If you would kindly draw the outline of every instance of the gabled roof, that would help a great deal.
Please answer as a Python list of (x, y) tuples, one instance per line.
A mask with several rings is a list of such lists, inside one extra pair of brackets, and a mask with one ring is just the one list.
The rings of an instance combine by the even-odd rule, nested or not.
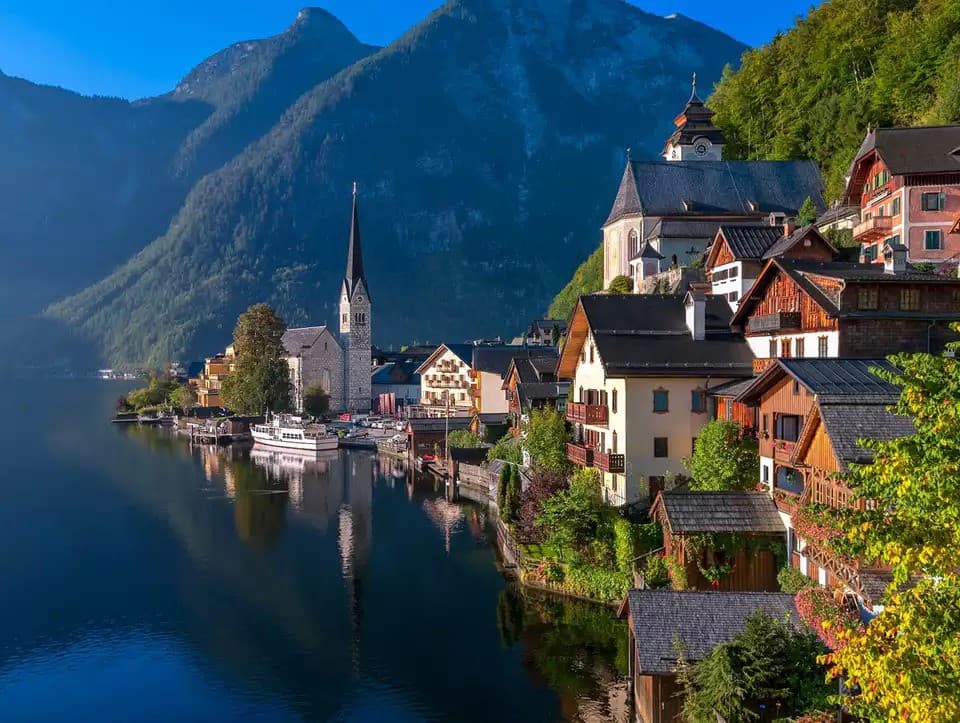
[(882, 404), (893, 404), (899, 399), (901, 388), (882, 379), (871, 372), (872, 367), (895, 371), (895, 367), (885, 359), (813, 358), (780, 358), (773, 363), (742, 392), (736, 400), (749, 404), (757, 404), (762, 396), (787, 375), (793, 378), (822, 402), (837, 401), (857, 401)]
[(517, 386), (517, 392), (521, 408), (526, 408), (537, 402), (541, 402), (560, 399), (566, 397), (569, 389), (570, 383), (566, 381), (556, 381), (552, 382), (531, 382), (519, 383)]
[[(657, 590), (629, 590), (620, 611), (621, 618), (629, 610), (636, 646), (638, 673), (646, 675), (667, 675), (676, 672), (679, 654), (688, 662), (701, 661), (716, 647), (731, 640), (744, 629), (747, 618), (760, 610), (786, 622), (798, 631), (803, 625), (796, 610), (793, 594), (783, 593), (689, 591)], [(678, 644), (682, 649), (682, 653), (677, 651)]]
[(466, 416), (456, 416), (458, 417), (440, 418), (414, 418), (407, 421), (407, 430), (416, 433), (443, 432), (446, 428), (450, 431), (468, 429), (471, 425), (472, 421), (472, 417)]
[(650, 511), (650, 516), (658, 518), (670, 533), (679, 535), (714, 532), (718, 533), (773, 534), (785, 534), (786, 530), (772, 498), (766, 492), (732, 491), (697, 492), (693, 491), (664, 491), (659, 494)]
[(889, 411), (887, 404), (862, 402), (852, 398), (846, 403), (821, 402), (815, 406), (806, 420), (798, 442), (791, 457), (794, 462), (802, 461), (819, 425), (823, 426), (841, 471), (846, 473), (849, 464), (870, 464), (874, 457), (872, 450), (859, 444), (862, 440), (887, 441), (913, 435), (917, 432), (913, 420)]
[(420, 375), (416, 373), (417, 366), (417, 362), (388, 362), (375, 369), (372, 375), (372, 384), (377, 385), (390, 385), (403, 384), (416, 385), (420, 384)]
[(778, 241), (783, 239), (783, 226), (755, 225), (732, 225), (724, 224), (719, 227), (716, 238), (710, 252), (707, 262), (708, 266), (712, 265), (714, 257), (724, 242), (735, 260), (760, 260), (765, 252)]
[(555, 325), (562, 334), (565, 331), (567, 326), (567, 321), (562, 319), (537, 319), (532, 321), (529, 331), (531, 332), (538, 331), (547, 334), (551, 333)]
[(713, 238), (721, 222), (716, 220), (695, 220), (666, 218), (657, 220), (644, 237), (648, 240), (686, 240), (695, 241), (708, 240)]
[(445, 343), (438, 346), (433, 352), (416, 370), (416, 374), (423, 374), (432, 366), (436, 359), (443, 355), (446, 351), (450, 351), (461, 361), (468, 366), (472, 365), (473, 346), (469, 344), (447, 344)]
[(832, 253), (835, 259), (839, 254), (838, 250), (824, 238), (815, 225), (811, 224), (797, 229), (788, 236), (782, 236), (761, 255), (764, 260), (782, 256), (804, 240), (824, 246)]
[(877, 153), (891, 174), (897, 175), (953, 172), (960, 173), (960, 124), (939, 126), (896, 128), (878, 128), (867, 134), (855, 158), (855, 163), (872, 151)]
[[(286, 330), (282, 336), (282, 343), (286, 351), (289, 356), (296, 356), (313, 346), (328, 329), (328, 326), (315, 326), (313, 327), (292, 328)], [(332, 341), (339, 347), (339, 343), (332, 333), (330, 335)]]
[(482, 345), (473, 348), (472, 367), (477, 371), (496, 374), (504, 379), (514, 358), (545, 358), (555, 360), (557, 356), (557, 351), (554, 347), (546, 346)]
[(519, 383), (555, 382), (556, 377), (556, 368), (558, 356), (558, 351), (551, 347), (547, 347), (551, 352), (542, 356), (530, 357), (514, 356), (504, 376), (505, 384), (512, 372), (516, 370)]
[(722, 397), (735, 399), (754, 383), (755, 377), (725, 383), (718, 386), (712, 387), (707, 390), (710, 395), (717, 397)]
[(796, 215), (807, 196), (812, 198), (819, 211), (825, 207), (819, 170), (813, 161), (660, 161), (628, 161), (611, 212), (604, 225), (608, 225), (625, 216), (643, 213), (649, 216), (752, 216), (761, 217), (773, 212)]
[(644, 240), (638, 252), (631, 260), (632, 261), (639, 259), (644, 259), (663, 260), (665, 257), (658, 252), (653, 247), (648, 240)]
[(558, 366), (558, 374), (565, 378), (572, 378), (585, 336), (581, 329), (588, 328), (592, 335), (600, 359), (607, 377), (630, 376), (663, 376), (672, 377), (718, 375), (728, 377), (751, 376), (753, 356), (743, 337), (730, 331), (729, 323), (731, 312), (726, 300), (718, 297), (706, 297), (705, 302), (705, 339), (698, 341), (693, 339), (686, 322), (685, 297), (681, 295), (590, 294), (581, 296), (575, 308), (570, 332)]

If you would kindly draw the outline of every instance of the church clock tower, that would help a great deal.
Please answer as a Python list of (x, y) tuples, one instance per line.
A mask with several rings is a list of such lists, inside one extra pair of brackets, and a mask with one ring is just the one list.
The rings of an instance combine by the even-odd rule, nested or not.
[(674, 120), (676, 130), (667, 140), (662, 156), (667, 161), (684, 161), (699, 160), (718, 161), (722, 160), (722, 148), (725, 141), (722, 132), (712, 121), (714, 114), (697, 95), (696, 84), (696, 72), (692, 80), (692, 94), (684, 109)]
[(358, 209), (357, 184), (354, 182), (352, 218), (345, 278), (342, 285), (340, 301), (340, 333), (344, 356), (344, 369), (343, 395), (346, 412), (369, 412), (371, 407), (371, 303), (363, 266)]

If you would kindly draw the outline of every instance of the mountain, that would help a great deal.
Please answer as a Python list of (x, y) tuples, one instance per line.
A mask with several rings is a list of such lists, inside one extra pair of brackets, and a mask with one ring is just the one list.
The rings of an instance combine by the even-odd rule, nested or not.
[[(520, 328), (541, 311), (558, 283), (595, 244), (629, 145), (637, 156), (656, 156), (689, 92), (690, 72), (712, 84), (726, 63), (736, 63), (745, 47), (725, 35), (682, 16), (657, 17), (619, 0), (452, 0), (387, 48), (361, 60), (303, 94), (267, 133), (223, 166), (198, 181), (162, 236), (96, 285), (51, 307), (47, 314), (92, 341), (112, 363), (159, 362), (166, 358), (193, 358), (225, 344), (237, 314), (255, 301), (270, 301), (290, 325), (332, 322), (344, 264), (351, 180), (359, 179), (366, 268), (374, 302), (374, 339), (379, 344), (504, 333)], [(219, 73), (206, 74), (215, 86)]]
[(580, 295), (597, 292), (603, 290), (603, 267), (604, 249), (602, 243), (576, 270), (571, 279), (557, 295), (549, 306), (546, 317), (553, 319), (569, 319), (575, 307)]
[(869, 126), (946, 124), (960, 121), (960, 5), (954, 0), (832, 0), (812, 10), (790, 30), (767, 45), (746, 54), (740, 69), (727, 71), (708, 104), (716, 111), (715, 122), (724, 129), (729, 157), (760, 159), (809, 158), (817, 160), (824, 171), (829, 196), (838, 197), (854, 155)]

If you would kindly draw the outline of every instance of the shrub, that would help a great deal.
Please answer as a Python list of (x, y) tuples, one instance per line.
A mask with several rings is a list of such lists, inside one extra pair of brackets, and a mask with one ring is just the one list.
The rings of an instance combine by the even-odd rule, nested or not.
[(643, 572), (644, 580), (647, 587), (651, 589), (662, 589), (670, 586), (670, 577), (664, 555), (656, 554), (647, 557)]
[(509, 432), (492, 446), (488, 452), (487, 458), (489, 461), (500, 460), (520, 465), (522, 462), (522, 450), (519, 440)]
[(781, 591), (786, 593), (795, 594), (800, 590), (817, 584), (798, 569), (788, 565), (781, 568), (778, 573), (777, 578)]
[(636, 539), (634, 526), (630, 524), (628, 520), (621, 518), (616, 518), (613, 524), (614, 551), (617, 569), (623, 573), (632, 574), (633, 566), (633, 560), (636, 556)]
[(499, 513), (503, 518), (505, 514), (507, 492), (507, 488), (509, 483), (510, 473), (510, 465), (503, 465), (500, 471), (498, 482), (497, 497), (497, 504)]
[(642, 554), (662, 547), (664, 543), (663, 531), (659, 524), (655, 521), (636, 525), (637, 549), (638, 553)]
[(308, 415), (315, 416), (321, 416), (327, 414), (330, 408), (330, 397), (320, 384), (315, 384), (308, 387), (304, 393), (303, 404), (304, 410)]
[(748, 490), (756, 487), (759, 465), (758, 446), (756, 440), (742, 436), (742, 429), (738, 423), (721, 420), (714, 420), (703, 426), (696, 440), (693, 456), (684, 462), (693, 478), (690, 484), (691, 489), (702, 491)]
[(855, 613), (844, 605), (837, 602), (831, 592), (818, 585), (801, 588), (795, 595), (797, 611), (800, 617), (820, 638), (831, 650), (836, 650), (842, 645), (842, 640), (838, 633), (844, 630), (854, 630), (859, 624), (859, 618)]
[(613, 572), (590, 566), (570, 566), (567, 571), (567, 589), (573, 593), (603, 602), (620, 602), (633, 582), (631, 576), (618, 572)]
[(447, 436), (447, 443), (449, 448), (480, 448), (482, 445), (481, 441), (471, 432), (467, 430), (453, 430)]

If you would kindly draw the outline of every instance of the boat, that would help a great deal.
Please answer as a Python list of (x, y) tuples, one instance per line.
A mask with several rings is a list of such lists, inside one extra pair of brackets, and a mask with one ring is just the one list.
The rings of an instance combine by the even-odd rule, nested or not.
[(339, 442), (338, 436), (330, 432), (321, 424), (308, 424), (298, 417), (287, 415), (275, 415), (264, 423), (251, 426), (251, 434), (256, 445), (310, 452), (328, 451), (337, 449)]
[(135, 412), (118, 412), (115, 417), (111, 421), (112, 424), (136, 424), (139, 420), (139, 415)]

